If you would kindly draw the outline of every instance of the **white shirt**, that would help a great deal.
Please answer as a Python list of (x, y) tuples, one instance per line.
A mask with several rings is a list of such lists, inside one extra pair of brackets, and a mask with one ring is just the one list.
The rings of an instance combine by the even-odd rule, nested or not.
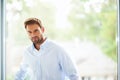
[(78, 74), (75, 66), (73, 62), (66, 52), (65, 53), (64, 49), (59, 46), (51, 41), (47, 39), (46, 39), (44, 43), (40, 46), (40, 50), (39, 51), (34, 48), (34, 45), (29, 46), (26, 50), (25, 50), (23, 59), (20, 69), (17, 73), (15, 77), (15, 80), (24, 80), (25, 75), (27, 72), (27, 70), (30, 76), (31, 76), (31, 80), (66, 80), (66, 77), (71, 80), (78, 80)]

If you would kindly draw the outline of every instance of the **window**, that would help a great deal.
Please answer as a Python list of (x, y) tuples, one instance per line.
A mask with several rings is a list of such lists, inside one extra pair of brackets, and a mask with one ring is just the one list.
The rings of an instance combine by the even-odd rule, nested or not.
[[(27, 0), (23, 0), (19, 1), (14, 0), (15, 2), (13, 3), (13, 1), (11, 0), (7, 0), (11, 3), (12, 3), (14, 4), (9, 4), (8, 2), (5, 2), (5, 0), (0, 0), (0, 80), (12, 80), (13, 78), (13, 74), (11, 78), (11, 73), (4, 73), (6, 72), (10, 72), (12, 71), (8, 71), (9, 67), (7, 67), (9, 62), (6, 62), (10, 59), (12, 59), (14, 60), (10, 60), (11, 61), (15, 60), (12, 58), (12, 57), (8, 59), (7, 57), (6, 59), (6, 53), (9, 54), (6, 52), (10, 52), (5, 50), (8, 50), (6, 49), (6, 45), (8, 45), (10, 47), (6, 42), (6, 37), (10, 36), (9, 37), (8, 44), (10, 39), (12, 42), (12, 38), (9, 38), (14, 35), (15, 35), (16, 38), (18, 34), (18, 33), (15, 32), (13, 33), (11, 32), (12, 30), (11, 26), (12, 27), (15, 20), (17, 23), (22, 22), (25, 17), (25, 16), (29, 17), (27, 13), (23, 11), (22, 12), (22, 7), (23, 8), (27, 9), (24, 11), (32, 12), (29, 15), (33, 15), (34, 14), (32, 10), (29, 9), (33, 7), (34, 5), (36, 9), (39, 7), (35, 6), (37, 4), (37, 1), (36, 3), (31, 5), (32, 2), (33, 4), (32, 0), (31, 0), (27, 2)], [(117, 41), (117, 57), (118, 55), (117, 62), (117, 66), (118, 64), (117, 71), (118, 71), (117, 74), (114, 79), (116, 80), (117, 80), (116, 78), (118, 77), (120, 79), (120, 48), (120, 27), (119, 29), (120, 25), (119, 26), (120, 22), (120, 19), (119, 21), (120, 16), (118, 15), (120, 15), (119, 11), (120, 7), (119, 4), (119, 0), (117, 0), (117, 4), (118, 6), (117, 10), (118, 18), (118, 25), (117, 32), (118, 30)], [(56, 10), (58, 10), (56, 18), (57, 16), (58, 18), (58, 23), (56, 21), (57, 27), (53, 27), (55, 28), (51, 31), (54, 31), (54, 29), (61, 30), (62, 30), (64, 34), (64, 29), (68, 29), (69, 32), (71, 29), (71, 27), (65, 27), (67, 28), (61, 27), (64, 23), (64, 22), (66, 22), (66, 19), (61, 19), (61, 16), (58, 15), (62, 15), (64, 17), (65, 15), (58, 13), (61, 12), (62, 12), (60, 8), (56, 5), (58, 9)], [(14, 12), (10, 11), (9, 18), (7, 17), (9, 21), (11, 21), (10, 19), (12, 18), (11, 15), (12, 12), (12, 16), (14, 16), (15, 17), (12, 23), (8, 22), (10, 23), (5, 23), (6, 21), (6, 14), (9, 14), (7, 13), (5, 12), (6, 4), (4, 3), (8, 3), (8, 4), (10, 7), (14, 7), (15, 8)], [(41, 7), (41, 11), (44, 7), (46, 9), (50, 9), (51, 7), (51, 11), (50, 10), (46, 10), (48, 11), (52, 12), (48, 14), (47, 17), (49, 16), (50, 17), (46, 20), (49, 20), (51, 24), (48, 26), (52, 26), (53, 26), (54, 20), (51, 16), (52, 15), (54, 15), (54, 8), (55, 10), (54, 6), (48, 7), (50, 6), (45, 6), (45, 4), (44, 3)], [(82, 76), (81, 80), (98, 80), (97, 77), (83, 76)], [(19, 45), (24, 43), (24, 40), (22, 43), (22, 39), (26, 40), (26, 39), (23, 35), (21, 38), (21, 35), (19, 39), (15, 38), (17, 42), (18, 39), (21, 42), (15, 43), (10, 43), (13, 44), (19, 44)], [(81, 18), (85, 19), (83, 18), (87, 17), (83, 14), (80, 14), (81, 15), (77, 15), (78, 19)], [(56, 34), (54, 32), (52, 33), (46, 33), (51, 35), (51, 38), (55, 38)], [(113, 80), (113, 78), (109, 77), (110, 78), (105, 79), (102, 77), (100, 77), (99, 80)], [(39, 12), (37, 12), (37, 9), (36, 11), (36, 15), (40, 16), (38, 15), (43, 15), (45, 13), (49, 13), (44, 11), (42, 12), (44, 13), (39, 14)], [(96, 25), (92, 25), (94, 26), (99, 25), (101, 26), (101, 23), (97, 22), (96, 21)], [(44, 22), (48, 22), (45, 20), (46, 16), (43, 16)], [(15, 26), (19, 25), (17, 26), (22, 26), (22, 23), (19, 24), (21, 25), (15, 24)], [(19, 46), (18, 49), (16, 46), (16, 50), (22, 48), (24, 48)], [(13, 69), (13, 66), (10, 66), (11, 69), (10, 70), (14, 70), (15, 68)], [(93, 8), (98, 12), (100, 11), (96, 8)], [(41, 0), (46, 2), (48, 1), (49, 3), (49, 0)], [(65, 25), (63, 26), (68, 26), (71, 24), (67, 24)], [(79, 31), (79, 29), (73, 34), (72, 35), (76, 34), (77, 31)], [(59, 38), (58, 39), (63, 37), (59, 35), (58, 34)], [(99, 28), (101, 27), (96, 27), (96, 31)], [(18, 60), (14, 61), (16, 62), (16, 63), (20, 61)], [(74, 39), (77, 41), (78, 41), (78, 38)], [(18, 54), (11, 54), (15, 56)], [(14, 65), (14, 63), (9, 63), (12, 65)], [(63, 20), (63, 22), (62, 22), (59, 21), (59, 20)], [(69, 9), (70, 8), (66, 8), (66, 10), (65, 11)], [(86, 10), (88, 10), (88, 13), (89, 11), (87, 7)], [(22, 19), (20, 21), (19, 18), (21, 18)], [(45, 24), (45, 26), (47, 26), (49, 25)], [(20, 30), (21, 30), (21, 28), (17, 29)], [(68, 35), (66, 32), (65, 35)], [(84, 6), (88, 6), (87, 4)], [(72, 14), (74, 15), (74, 11)], [(40, 4), (39, 0), (38, 1), (38, 4), (39, 2)], [(84, 2), (84, 0), (81, 0), (82, 1)], [(73, 24), (76, 25), (77, 27), (77, 24)], [(20, 34), (22, 35), (25, 33)], [(25, 45), (28, 44), (27, 42)], [(67, 13), (68, 12), (64, 13), (67, 14)], [(88, 26), (85, 27), (88, 28)], [(100, 0), (103, 1), (105, 0)], [(21, 4), (24, 3), (23, 5)], [(77, 6), (76, 9), (78, 8)], [(16, 33), (17, 34), (13, 34), (15, 33)], [(8, 68), (7, 70), (5, 69)], [(76, 1), (78, 0), (74, 0)], [(92, 0), (94, 1), (96, 0)], [(94, 7), (93, 5), (92, 7)], [(10, 10), (10, 8), (8, 9)], [(79, 13), (79, 11), (77, 12)], [(62, 25), (61, 23), (62, 23), (63, 23)], [(70, 34), (69, 36), (71, 36)], [(9, 50), (11, 51), (13, 50)], [(17, 59), (16, 57), (15, 59)], [(86, 1), (88, 0), (85, 0)], [(22, 1), (24, 2), (21, 2)], [(21, 17), (20, 16), (21, 14)], [(73, 20), (73, 17), (72, 18)], [(83, 23), (84, 25), (84, 22)], [(14, 53), (14, 50), (13, 51)], [(9, 78), (6, 78), (7, 77)]]

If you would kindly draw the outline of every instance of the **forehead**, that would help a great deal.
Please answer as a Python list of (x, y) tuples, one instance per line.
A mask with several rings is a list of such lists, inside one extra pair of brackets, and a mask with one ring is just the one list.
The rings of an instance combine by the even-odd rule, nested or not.
[(26, 26), (26, 30), (29, 30), (40, 29), (39, 25), (35, 24), (30, 24)]

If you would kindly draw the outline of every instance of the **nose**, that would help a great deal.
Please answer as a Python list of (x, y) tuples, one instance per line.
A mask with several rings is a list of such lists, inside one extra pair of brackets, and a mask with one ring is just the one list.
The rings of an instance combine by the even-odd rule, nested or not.
[(32, 34), (29, 36), (34, 37), (36, 36), (35, 33), (30, 33)]

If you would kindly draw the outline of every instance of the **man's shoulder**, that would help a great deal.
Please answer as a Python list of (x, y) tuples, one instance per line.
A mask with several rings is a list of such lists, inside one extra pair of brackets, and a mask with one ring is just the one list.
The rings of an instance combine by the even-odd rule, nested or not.
[(62, 43), (59, 42), (61, 41), (51, 40), (50, 39), (49, 43), (51, 47), (57, 50), (61, 50), (59, 51), (64, 50), (65, 50)]
[(48, 40), (48, 44), (51, 46), (56, 47), (60, 47), (60, 45), (57, 41), (53, 40)]

